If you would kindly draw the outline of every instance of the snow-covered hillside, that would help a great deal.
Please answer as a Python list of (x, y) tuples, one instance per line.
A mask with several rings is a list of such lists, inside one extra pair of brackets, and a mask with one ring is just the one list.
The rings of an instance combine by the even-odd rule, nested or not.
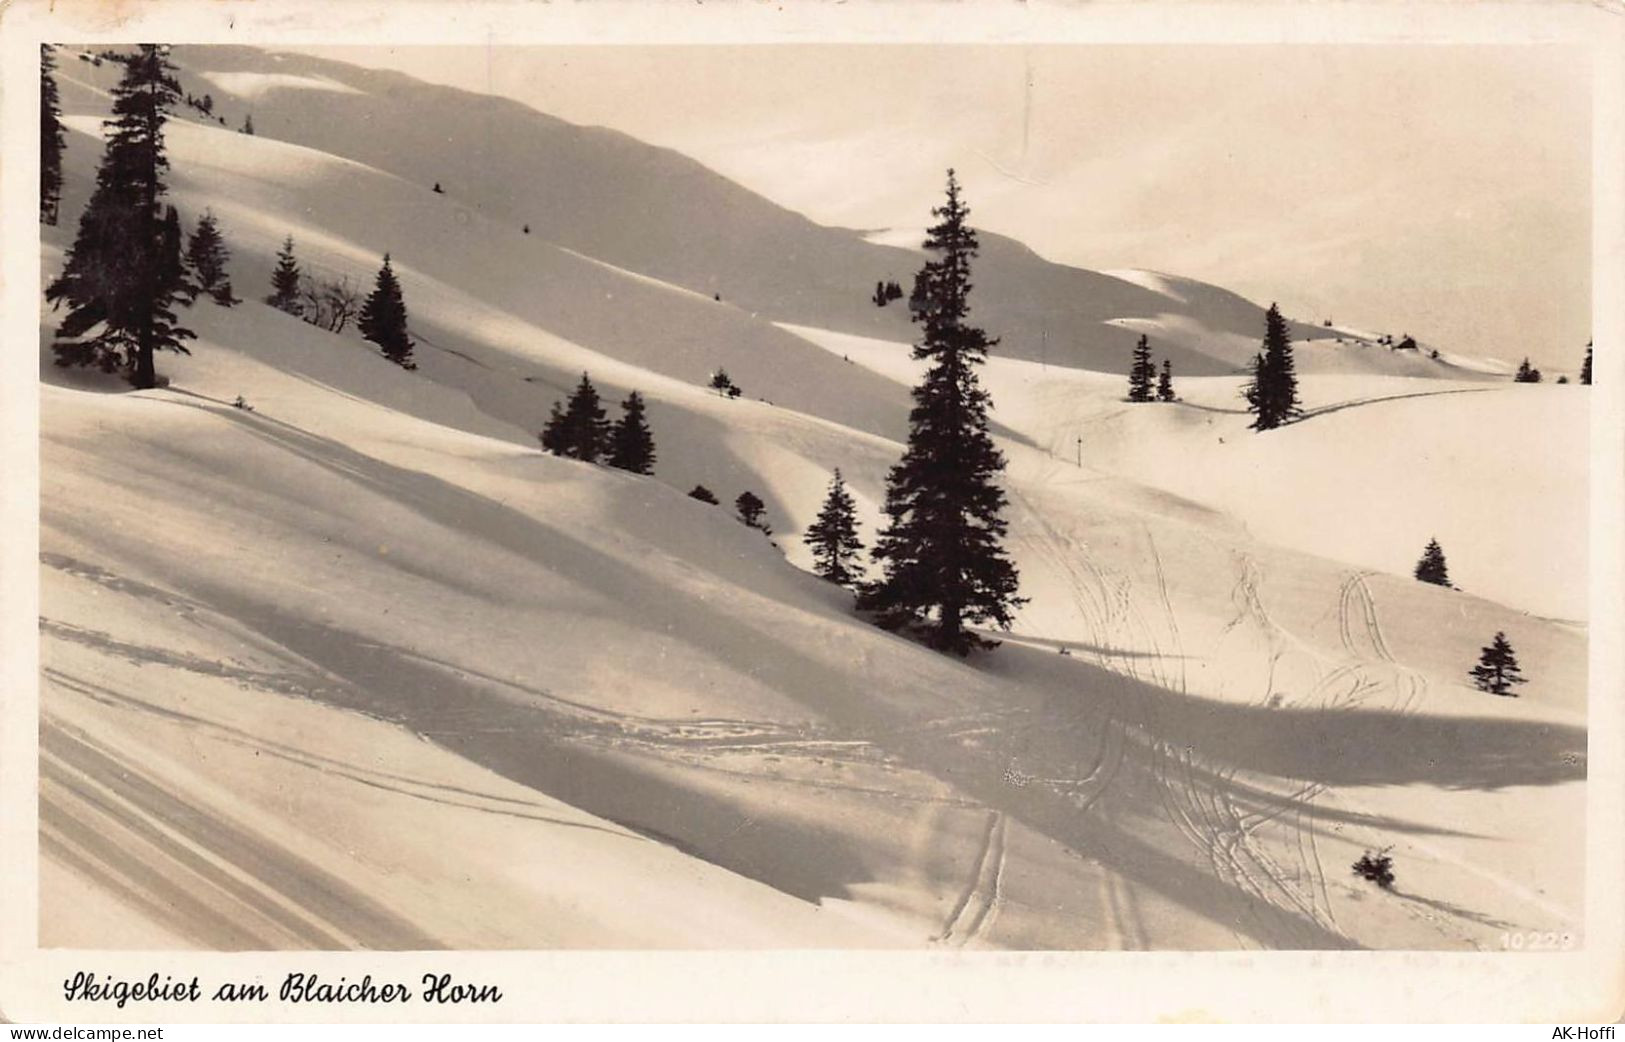
[[(965, 664), (864, 624), (843, 592), (808, 575), (800, 538), (837, 466), (850, 481), (871, 540), (888, 470), (901, 453), (913, 373), (904, 312), (867, 303), (875, 280), (910, 276), (914, 253), (809, 223), (671, 153), (490, 100), (332, 63), (238, 49), (176, 49), (186, 89), (212, 92), (227, 126), (187, 117), (169, 128), (172, 195), (188, 223), (207, 206), (220, 218), (242, 306), (192, 308), (193, 355), (159, 360), (171, 386), (141, 393), (42, 361), (42, 939), (47, 945), (261, 947), (987, 946), (1021, 948), (1493, 948), (1504, 931), (1579, 929), (1586, 681), (1583, 387), (1514, 387), (1347, 335), (1299, 348), (1307, 419), (1263, 436), (1245, 430), (1233, 369), (1257, 348), (1260, 309), (1221, 290), (1167, 276), (1081, 273), (990, 235), (976, 270), (976, 318), (1006, 341), (985, 371), (1007, 468), (1011, 546), (1029, 602), (999, 651)], [(416, 373), (393, 367), (354, 334), (331, 335), (263, 305), (274, 250), (291, 233), (307, 266), (363, 282), (390, 251), (419, 342)], [(542, 455), (534, 432), (584, 369), (611, 402), (640, 389), (660, 452), (653, 479)], [(46, 230), (42, 264), (57, 271), (94, 173), (110, 71), (62, 60), (69, 137), (62, 227)], [(1127, 345), (1143, 330), (1174, 360), (1181, 403), (1131, 406), (1121, 400)], [(1514, 700), (1472, 690), (1465, 673), (1496, 630), (1507, 631), (1530, 682)], [(762, 496), (777, 544), (684, 493), (694, 484)], [(1407, 573), (1429, 536), (1444, 543), (1460, 592), (1416, 583)], [(1391, 847), (1399, 882), (1383, 892), (1349, 873), (1361, 851)], [(720, 365), (745, 389), (732, 401), (702, 386)], [(232, 130), (251, 109), (258, 137)]]

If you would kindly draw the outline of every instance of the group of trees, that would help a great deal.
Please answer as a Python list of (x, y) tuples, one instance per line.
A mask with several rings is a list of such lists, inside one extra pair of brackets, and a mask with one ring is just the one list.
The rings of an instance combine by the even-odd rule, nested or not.
[[(1540, 370), (1532, 365), (1529, 359), (1525, 356), (1514, 377), (1514, 382), (1523, 383), (1539, 383), (1543, 381), (1543, 375)], [(1591, 385), (1593, 380), (1592, 360), (1593, 354), (1593, 343), (1588, 341), (1578, 377), (1578, 384), (1587, 386)], [(1562, 384), (1570, 383), (1567, 376), (1559, 376), (1557, 383)]]
[[(1478, 689), (1497, 695), (1515, 696), (1511, 687), (1527, 682), (1522, 675), (1513, 650), (1504, 633), (1497, 631), (1490, 645), (1482, 648), (1479, 663), (1468, 672)], [(1414, 571), (1415, 578), (1420, 581), (1452, 589), (1444, 553), (1437, 539), (1430, 539)]]
[(363, 337), (378, 346), (384, 357), (408, 370), (417, 369), (413, 356), (415, 345), (408, 329), (408, 316), (401, 287), (387, 252), (375, 277), (373, 289), (364, 301), (348, 275), (317, 277), (303, 270), (295, 253), (293, 237), (287, 236), (279, 250), (271, 276), (272, 293), (264, 298), (267, 304), (332, 333), (342, 333), (353, 318)]
[(606, 462), (609, 466), (643, 475), (652, 475), (656, 456), (654, 441), (647, 423), (645, 403), (639, 391), (633, 390), (622, 403), (622, 417), (614, 423), (608, 420), (597, 391), (587, 373), (583, 372), (581, 379), (566, 403), (554, 402), (549, 418), (540, 435), (542, 447), (554, 454), (591, 463)]
[[(132, 54), (119, 56), (125, 72), (113, 92), (112, 114), (95, 188), (85, 207), (62, 273), (47, 286), (46, 299), (68, 309), (52, 344), (59, 364), (122, 371), (137, 389), (156, 386), (155, 353), (164, 350), (188, 353), (185, 343), (196, 335), (178, 323), (175, 311), (205, 293), (223, 307), (238, 303), (227, 268), (230, 254), (215, 215), (205, 210), (184, 246), (178, 211), (166, 202), (164, 128), (171, 110), (183, 97), (166, 47), (144, 43)], [(360, 306), (347, 278), (319, 283), (302, 277), (290, 237), (279, 254), (267, 303), (335, 332), (341, 332), (353, 314), (364, 337), (378, 345), (384, 356), (408, 369), (415, 368), (402, 293), (386, 253), (372, 293)], [(54, 224), (60, 210), (62, 135), (52, 47), (42, 47), (41, 221)], [(213, 100), (191, 102), (207, 112)]]
[(739, 398), (743, 391), (732, 381), (724, 368), (718, 368), (711, 376), (708, 386), (729, 398)]
[(893, 300), (900, 299), (904, 296), (900, 285), (894, 279), (885, 281), (877, 281), (875, 290), (870, 299), (879, 307), (883, 307)]
[(1152, 358), (1147, 336), (1142, 334), (1134, 349), (1129, 376), (1129, 402), (1174, 401), (1175, 395), (1172, 384), (1171, 359), (1164, 358), (1159, 375)]

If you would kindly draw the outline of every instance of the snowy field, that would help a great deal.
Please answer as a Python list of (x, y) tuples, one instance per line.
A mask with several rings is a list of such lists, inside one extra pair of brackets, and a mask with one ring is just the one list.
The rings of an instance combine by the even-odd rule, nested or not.
[[(1259, 309), (1215, 287), (1148, 273), (1076, 273), (996, 240), (977, 268), (977, 319), (1011, 342), (986, 366), (1025, 606), (997, 652), (962, 663), (864, 623), (844, 592), (812, 576), (801, 539), (837, 466), (851, 483), (867, 543), (907, 426), (910, 329), (900, 309), (866, 301), (876, 279), (906, 276), (911, 251), (802, 221), (759, 200), (729, 208), (713, 240), (670, 223), (746, 193), (672, 154), (477, 98), (308, 59), (177, 48), (184, 86), (211, 91), (228, 127), (185, 117), (170, 126), (171, 193), (186, 222), (211, 207), (231, 247), (239, 307), (193, 306), (193, 354), (159, 360), (170, 386), (146, 392), (42, 362), (41, 943), (127, 948), (976, 947), (1028, 949), (1499, 948), (1506, 932), (1580, 930), (1586, 759), (1586, 388), (1492, 381), (1465, 344), (1435, 361), (1348, 331), (1297, 327), (1305, 419), (1264, 436), (1248, 430), (1236, 374), (1263, 329)], [(387, 363), (352, 330), (335, 336), (259, 303), (285, 235), (311, 269), (364, 284), (390, 251), (418, 340), (416, 373)], [(652, 479), (542, 454), (535, 432), (585, 369), (610, 404), (641, 390), (660, 454)], [(63, 226), (45, 230), (44, 270), (57, 272), (92, 181), (112, 72), (63, 56), (61, 75), (69, 132)], [(472, 114), (536, 127), (553, 181), (598, 194), (547, 209), (516, 160), (482, 167), (442, 131)], [(1125, 403), (1126, 346), (1143, 331), (1175, 360), (1176, 403)], [(1514, 700), (1475, 691), (1466, 674), (1497, 629), (1507, 632), (1529, 681)], [(773, 539), (684, 494), (696, 484), (765, 501)], [(1066, 309), (1079, 287), (1098, 287), (1063, 339), (1016, 312)], [(1416, 583), (1409, 569), (1436, 536), (1459, 591)], [(817, 280), (726, 254), (730, 236), (797, 259)], [(1389, 848), (1398, 880), (1383, 891), (1350, 873), (1361, 852)], [(645, 206), (643, 171), (670, 168), (666, 202)], [(733, 401), (704, 388), (719, 365), (745, 390)], [(251, 108), (259, 137), (233, 132)], [(1017, 283), (1029, 298), (991, 304)]]

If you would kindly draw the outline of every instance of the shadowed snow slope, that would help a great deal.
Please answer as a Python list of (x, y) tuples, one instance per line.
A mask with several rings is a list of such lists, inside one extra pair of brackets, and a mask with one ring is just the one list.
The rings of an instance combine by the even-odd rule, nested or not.
[[(1572, 388), (1511, 388), (1357, 373), (1306, 377), (1304, 422), (1264, 436), (1246, 433), (1233, 376), (1180, 379), (1181, 404), (1128, 407), (1117, 377), (1002, 356), (986, 367), (1007, 468), (1011, 549), (1029, 600), (999, 651), (963, 664), (855, 618), (849, 594), (809, 576), (800, 536), (840, 466), (872, 540), (888, 468), (899, 458), (913, 376), (899, 314), (864, 304), (865, 282), (907, 275), (914, 258), (802, 220), (672, 154), (497, 102), (309, 59), (183, 48), (183, 78), (237, 125), (252, 94), (258, 139), (197, 122), (170, 128), (173, 194), (188, 223), (210, 206), (227, 236), (240, 307), (193, 306), (193, 355), (160, 359), (169, 387), (141, 393), (42, 361), (42, 940), (49, 945), (331, 948), (939, 945), (1023, 948), (1489, 948), (1504, 930), (1577, 930), (1585, 769), (1586, 627), (1538, 618), (1533, 568), (1585, 570), (1537, 524), (1571, 537), (1584, 508)], [(990, 236), (976, 292), (1012, 316), (1085, 286), (1073, 313), (1227, 330), (1217, 291), (1165, 277), (1134, 282), (1053, 266)], [(401, 273), (421, 368), (395, 368), (351, 331), (335, 336), (261, 304), (275, 247), (290, 232), (313, 270), (366, 284), (386, 249)], [(660, 454), (651, 479), (541, 454), (534, 431), (584, 369), (610, 402), (641, 389)], [(63, 227), (47, 229), (43, 264), (56, 272), (95, 167), (99, 94), (73, 89)], [(1531, 681), (1514, 700), (1472, 690), (1465, 673), (1495, 630), (1506, 630)], [(1541, 500), (1536, 515), (1486, 517), (1481, 487), (1500, 473)], [(1436, 533), (1464, 592), (1415, 583), (1408, 565)], [(1398, 888), (1380, 892), (1347, 870), (1364, 848), (1393, 847)], [(772, 539), (735, 521), (726, 504), (747, 488), (766, 501)], [(719, 364), (746, 389), (732, 401), (702, 387)], [(1076, 326), (1077, 362), (1119, 343)], [(683, 495), (702, 482), (724, 507)], [(696, 213), (717, 223), (690, 244)], [(67, 77), (108, 75), (65, 60)], [(1518, 453), (1502, 439), (1539, 430)]]

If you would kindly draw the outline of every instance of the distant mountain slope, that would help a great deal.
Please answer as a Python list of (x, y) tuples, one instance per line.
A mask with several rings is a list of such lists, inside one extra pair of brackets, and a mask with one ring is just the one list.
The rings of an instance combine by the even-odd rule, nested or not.
[[(870, 241), (859, 231), (821, 226), (754, 193), (673, 150), (650, 146), (617, 131), (571, 124), (512, 101), (424, 83), (395, 72), (369, 70), (324, 59), (235, 47), (178, 47), (175, 55), (188, 91), (213, 95), (214, 110), (234, 129), (251, 113), (258, 134), (356, 161), (425, 188), (439, 182), (446, 192), (434, 200), (452, 214), (470, 212), (516, 232), (528, 223), (533, 237), (721, 301), (760, 317), (892, 340), (909, 340), (912, 335), (903, 303), (877, 309), (868, 299), (876, 280), (896, 279), (906, 287), (919, 262), (918, 250)], [(1232, 374), (1250, 358), (1263, 329), (1260, 307), (1224, 290), (1185, 280), (1181, 285), (1200, 292), (1171, 296), (1129, 279), (1048, 262), (1015, 240), (984, 232), (974, 317), (1001, 340), (998, 354), (1102, 371), (1121, 371), (1140, 332), (1151, 335), (1156, 353), (1187, 375)], [(1304, 351), (1301, 370), (1371, 371), (1408, 375), (1463, 375), (1457, 368), (1384, 350), (1321, 353)], [(67, 78), (112, 73), (66, 60)], [(941, 188), (921, 185), (921, 223)], [(1331, 333), (1314, 326), (1297, 325), (1299, 338)]]

